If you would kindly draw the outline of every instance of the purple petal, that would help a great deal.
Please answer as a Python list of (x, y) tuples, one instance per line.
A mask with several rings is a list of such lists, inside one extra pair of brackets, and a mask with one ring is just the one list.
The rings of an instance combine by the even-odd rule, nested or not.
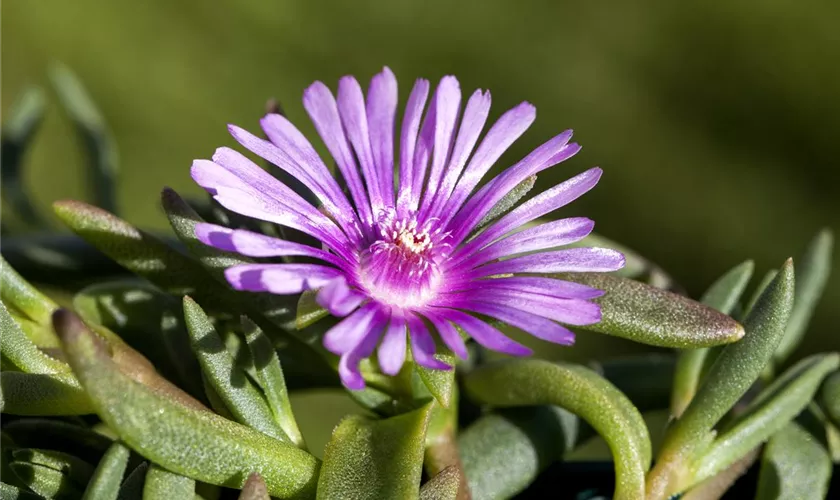
[(373, 77), (367, 95), (367, 114), (370, 133), (370, 143), (378, 177), (380, 181), (379, 188), (386, 206), (391, 207), (394, 203), (394, 133), (395, 119), (398, 100), (397, 81), (394, 75), (389, 68), (385, 67), (382, 72)]
[(470, 268), (503, 257), (524, 253), (555, 248), (579, 241), (589, 235), (594, 227), (594, 221), (587, 218), (580, 217), (557, 220), (526, 229), (496, 242), (463, 260), (452, 260), (450, 265)]
[(340, 359), (338, 369), (339, 375), (342, 382), (348, 389), (355, 390), (360, 390), (365, 387), (364, 380), (359, 369), (359, 365), (360, 361), (372, 355), (381, 336), (382, 331), (387, 321), (387, 317), (382, 310), (376, 310), (370, 324), (356, 345), (350, 351), (343, 354)]
[(457, 306), (462, 309), (492, 317), (526, 332), (537, 338), (557, 344), (570, 345), (574, 343), (574, 333), (562, 326), (550, 320), (523, 310), (492, 304), (466, 301)]
[(434, 143), (437, 108), (434, 104), (438, 98), (438, 89), (436, 89), (432, 100), (433, 104), (429, 106), (420, 128), (415, 147), (412, 170), (412, 182), (406, 200), (407, 204), (404, 208), (411, 212), (417, 211), (424, 188), (428, 166), (433, 151)]
[(430, 86), (428, 80), (418, 79), (409, 97), (402, 125), (400, 148), (400, 181), (397, 205), (400, 211), (407, 211), (413, 200), (416, 204), (416, 197), (413, 192), (414, 166), (414, 159), (418, 138), (418, 134), (425, 104), (427, 100)]
[(425, 212), (431, 203), (445, 173), (444, 168), (447, 164), (448, 156), (454, 140), (454, 132), (460, 108), (461, 96), (460, 87), (457, 79), (452, 76), (444, 76), (435, 92), (435, 103), (434, 146), (431, 168), (423, 190), (423, 201), (421, 207), (421, 211)]
[(449, 222), (482, 178), (508, 148), (530, 127), (536, 116), (536, 108), (528, 102), (524, 102), (505, 113), (496, 121), (480, 144), (454, 189), (442, 212), (443, 222)]
[(363, 224), (370, 225), (373, 220), (369, 202), (362, 181), (342, 127), (339, 111), (334, 97), (327, 87), (321, 82), (314, 82), (304, 93), (304, 106), (326, 146), (336, 161), (338, 167), (345, 179)]
[(453, 309), (435, 308), (435, 310), (449, 320), (458, 325), (463, 329), (478, 343), (488, 349), (515, 356), (528, 356), (532, 354), (532, 350), (514, 341), (503, 334), (502, 332), (488, 324), (466, 313)]
[(597, 184), (602, 174), (602, 169), (595, 167), (561, 183), (527, 201), (491, 225), (456, 251), (453, 257), (460, 255), (467, 255), (524, 224), (543, 216), (573, 201), (587, 192)]
[(325, 285), (316, 296), (316, 302), (330, 312), (333, 316), (340, 317), (344, 317), (358, 307), (364, 299), (364, 295), (353, 290), (348, 286), (345, 276), (338, 276)]
[(479, 293), (486, 290), (495, 289), (502, 289), (515, 290), (540, 294), (560, 298), (593, 299), (604, 295), (604, 291), (580, 284), (553, 278), (530, 276), (511, 277), (483, 279), (467, 282), (453, 288), (452, 292), (463, 292), (464, 294)]
[(323, 250), (306, 245), (291, 242), (244, 230), (236, 230), (208, 223), (198, 223), (195, 228), (195, 236), (203, 243), (228, 252), (234, 252), (251, 257), (306, 256), (320, 259), (341, 268), (346, 268), (348, 263)]
[[(478, 223), (492, 208), (499, 201), (516, 186), (530, 176), (555, 164), (551, 162), (552, 158), (566, 158), (577, 152), (581, 148), (576, 144), (567, 144), (573, 133), (568, 130), (543, 144), (522, 160), (515, 165), (507, 169), (484, 186), (461, 208), (453, 220), (451, 227), (455, 228), (452, 238), (452, 245), (459, 244), (475, 227)], [(557, 155), (564, 150), (569, 152), (564, 156)]]
[(436, 348), (434, 340), (424, 322), (414, 314), (410, 314), (407, 318), (412, 352), (415, 362), (421, 366), (431, 369), (448, 370), (452, 367), (434, 358)]
[(433, 201), (424, 215), (426, 219), (440, 216), (463, 170), (469, 156), (472, 152), (488, 117), (491, 103), (490, 91), (484, 92), (476, 90), (469, 100), (466, 107), (450, 160), (447, 165), (445, 175)]
[(277, 294), (294, 294), (322, 287), (341, 273), (338, 269), (315, 264), (244, 264), (231, 267), (225, 270), (226, 279), (235, 289), (243, 291), (266, 292)]
[(356, 347), (370, 330), (378, 306), (373, 303), (368, 303), (345, 318), (325, 333), (323, 340), (323, 345), (331, 352), (338, 355), (342, 355), (348, 353)]
[(497, 289), (475, 296), (467, 296), (460, 298), (451, 296), (442, 298), (437, 302), (448, 307), (459, 307), (464, 303), (480, 303), (495, 304), (525, 311), (556, 321), (567, 324), (580, 326), (598, 323), (601, 318), (600, 307), (596, 303), (585, 300), (558, 298), (516, 290)]
[(393, 376), (397, 374), (403, 366), (406, 356), (407, 339), (406, 330), (406, 320), (400, 315), (396, 314), (392, 314), (391, 319), (382, 342), (379, 346), (378, 351), (378, 359), (381, 370), (386, 374)]
[(423, 315), (430, 321), (437, 331), (439, 335), (448, 348), (461, 359), (468, 359), (468, 353), (464, 342), (456, 328), (447, 320), (432, 310), (428, 311), (423, 310)]
[(376, 216), (383, 208), (383, 200), (380, 190), (380, 183), (374, 162), (370, 142), (370, 135), (363, 93), (358, 81), (349, 75), (340, 79), (337, 98), (339, 113), (345, 132), (351, 143), (359, 161), (367, 189), (373, 215)]
[(557, 251), (545, 252), (513, 258), (484, 265), (468, 273), (472, 277), (491, 276), (499, 274), (520, 273), (554, 273), (577, 272), (611, 272), (622, 268), (625, 263), (624, 255), (615, 250), (603, 248), (572, 248)]

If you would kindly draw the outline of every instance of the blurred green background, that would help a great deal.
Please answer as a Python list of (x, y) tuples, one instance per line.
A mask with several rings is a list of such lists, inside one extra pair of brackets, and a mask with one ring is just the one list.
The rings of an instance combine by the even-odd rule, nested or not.
[[(192, 159), (209, 157), (217, 146), (234, 144), (224, 129), (228, 121), (255, 130), (267, 98), (276, 97), (308, 136), (316, 137), (300, 103), (303, 88), (317, 78), (333, 86), (343, 74), (354, 74), (365, 82), (385, 64), (400, 78), (403, 100), (414, 78), (457, 74), (465, 94), (478, 87), (492, 89), (495, 116), (524, 99), (537, 105), (539, 119), (502, 163), (504, 167), (564, 128), (574, 128), (583, 153), (541, 176), (538, 188), (545, 188), (596, 164), (606, 171), (599, 188), (562, 213), (593, 216), (599, 232), (631, 247), (663, 266), (696, 297), (718, 275), (746, 258), (756, 259), (758, 276), (800, 251), (821, 226), (840, 230), (840, 64), (840, 30), (835, 26), (840, 4), (813, 0), (797, 2), (734, 0), (695, 2), (618, 2), (388, 1), (144, 0), (136, 3), (105, 0), (5, 0), (2, 4), (2, 109), (5, 115), (19, 91), (29, 84), (48, 85), (46, 70), (50, 62), (63, 61), (79, 75), (99, 105), (119, 143), (122, 167), (120, 193), (124, 217), (137, 224), (161, 228), (166, 224), (157, 199), (163, 184), (185, 193), (199, 193), (188, 176)], [(27, 179), (43, 211), (57, 198), (86, 198), (83, 149), (51, 93), (48, 115), (27, 158)], [(834, 277), (822, 302), (802, 352), (840, 348), (840, 277)], [(576, 357), (584, 357), (610, 339), (582, 336)], [(840, 252), (835, 253), (835, 268), (840, 268)]]

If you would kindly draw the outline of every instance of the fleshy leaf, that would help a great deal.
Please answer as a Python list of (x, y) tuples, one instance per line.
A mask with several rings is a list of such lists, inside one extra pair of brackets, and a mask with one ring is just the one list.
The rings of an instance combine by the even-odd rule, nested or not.
[(460, 486), (461, 476), (454, 466), (450, 466), (436, 475), (421, 487), (419, 495), (420, 500), (456, 500)]
[(130, 450), (123, 444), (119, 442), (114, 442), (99, 462), (83, 495), (82, 500), (117, 500), (123, 476), (127, 466), (130, 455)]
[(537, 179), (537, 175), (531, 175), (517, 185), (500, 199), (480, 221), (476, 226), (476, 231), (480, 229), (497, 218), (503, 215), (507, 212), (532, 189), (535, 184)]
[(69, 372), (69, 367), (64, 363), (45, 354), (36, 347), (25, 334), (14, 320), (3, 302), (0, 302), (0, 351), (4, 361), (12, 364), (19, 370), (26, 373), (55, 374)]
[(803, 256), (797, 262), (797, 279), (794, 304), (785, 334), (777, 349), (774, 357), (777, 364), (783, 362), (801, 342), (811, 318), (821, 296), (830, 275), (833, 244), (833, 233), (828, 229), (824, 229), (811, 241)]
[(722, 431), (708, 450), (696, 461), (694, 481), (698, 482), (710, 477), (733, 463), (781, 429), (800, 413), (812, 399), (825, 376), (840, 366), (840, 354), (831, 354), (815, 355), (804, 359), (788, 370), (763, 391), (750, 405), (745, 413)]
[(749, 389), (769, 362), (783, 334), (793, 303), (794, 275), (793, 262), (788, 259), (777, 276), (764, 291), (745, 321), (746, 334), (740, 342), (726, 346), (718, 357), (702, 385), (682, 415), (668, 431), (656, 465), (649, 475), (648, 484), (648, 496), (653, 500), (667, 497), (683, 490), (690, 480), (685, 465), (699, 448), (707, 445), (712, 437), (710, 431)]
[(0, 397), (0, 405), (2, 412), (14, 415), (37, 416), (83, 415), (93, 413), (94, 409), (89, 399), (72, 373), (50, 374), (27, 373), (4, 371), (0, 380), (0, 386), (2, 390)]
[[(574, 446), (577, 435), (578, 419), (564, 410), (549, 405), (536, 407), (503, 409), (484, 415), (461, 433), (458, 442), (462, 463), (472, 498), (498, 500), (510, 498), (523, 490), (546, 468)], [(566, 446), (557, 446), (561, 442)]]
[(206, 377), (207, 382), (212, 386), (236, 420), (272, 437), (284, 441), (290, 441), (275, 419), (271, 409), (262, 393), (238, 366), (205, 313), (197, 303), (187, 296), (183, 299), (184, 315), (193, 350)]
[(240, 489), (249, 474), (256, 471), (262, 475), (272, 495), (281, 498), (307, 498), (314, 494), (319, 466), (317, 459), (302, 450), (209, 412), (185, 407), (157, 394), (124, 376), (109, 358), (104, 345), (76, 316), (66, 310), (59, 310), (54, 316), (54, 322), (74, 372), (91, 399), (101, 419), (132, 449), (170, 471), (207, 483)]
[(707, 347), (738, 341), (744, 334), (744, 328), (730, 317), (690, 299), (643, 283), (602, 273), (569, 273), (556, 276), (606, 291), (606, 295), (594, 300), (601, 305), (602, 320), (598, 323), (580, 328), (586, 330), (607, 334), (654, 346), (678, 348), (692, 348)]
[(616, 499), (635, 499), (644, 496), (644, 475), (651, 461), (651, 444), (646, 425), (638, 411), (626, 397), (605, 379), (592, 370), (577, 365), (557, 364), (539, 360), (509, 360), (481, 366), (467, 375), (465, 379), (465, 388), (470, 395), (479, 401), (496, 406), (527, 406), (545, 404), (557, 405), (579, 416), (586, 421), (602, 435), (609, 445), (616, 463)]
[(329, 312), (317, 303), (316, 299), (316, 293), (308, 290), (302, 293), (298, 301), (296, 312), (295, 327), (300, 330), (305, 328), (313, 324), (322, 318), (329, 316)]
[(71, 453), (91, 463), (97, 462), (111, 445), (112, 441), (106, 437), (86, 427), (55, 419), (39, 418), (27, 418), (4, 422), (3, 428), (14, 440), (17, 446), (31, 448), (47, 448)]
[(55, 64), (49, 69), (50, 77), (62, 104), (75, 125), (78, 133), (84, 143), (89, 157), (90, 177), (92, 182), (96, 204), (111, 212), (117, 213), (117, 177), (119, 169), (119, 157), (116, 144), (103, 117), (79, 79), (70, 69), (61, 64)]
[(152, 464), (147, 472), (143, 492), (143, 500), (152, 500), (190, 499), (195, 497), (195, 480), (173, 473), (154, 464)]
[(58, 307), (54, 302), (31, 285), (0, 256), (0, 296), (3, 302), (12, 306), (26, 315), (31, 320), (41, 325), (50, 325), (51, 315)]
[(409, 500), (418, 497), (418, 493), (422, 470), (426, 431), (433, 404), (432, 402), (417, 410), (382, 420), (372, 420), (359, 416), (347, 416), (335, 429), (325, 451), (324, 462), (318, 484), (317, 496), (319, 500), (369, 499), (396, 498)]
[(22, 480), (26, 485), (31, 490), (42, 497), (51, 499), (62, 500), (72, 500), (81, 497), (81, 490), (78, 485), (73, 483), (59, 470), (44, 466), (25, 462), (16, 462), (11, 462), (10, 466), (16, 476)]
[(840, 427), (840, 370), (826, 378), (820, 391), (820, 400), (822, 407), (830, 420), (838, 427)]
[(428, 369), (416, 364), (417, 373), (429, 392), (443, 408), (449, 408), (452, 402), (454, 390), (456, 385), (455, 373), (456, 356), (447, 350), (446, 352), (440, 352), (435, 354), (434, 358), (454, 368), (447, 370)]
[[(708, 348), (685, 350), (679, 354), (673, 384), (673, 388), (671, 400), (671, 414), (675, 417), (679, 417), (692, 399), (700, 384), (703, 368), (709, 353)], [(754, 262), (746, 261), (727, 272), (710, 286), (701, 299), (701, 303), (713, 308), (725, 314), (730, 314), (737, 304), (749, 281), (754, 269)]]
[(3, 199), (14, 212), (24, 222), (32, 226), (45, 226), (45, 221), (41, 214), (37, 211), (31, 201), (24, 183), (24, 157), (27, 149), (44, 116), (45, 102), (44, 93), (41, 88), (32, 86), (26, 88), (17, 98), (8, 112), (8, 117), (4, 122), (2, 128), (2, 140), (0, 144), (0, 161), (3, 167), (0, 171), (0, 177), (2, 181)]
[(238, 500), (270, 500), (266, 485), (261, 476), (257, 473), (252, 473), (245, 482), (238, 498)]
[(795, 423), (790, 423), (773, 435), (764, 449), (755, 500), (772, 500), (786, 498), (825, 498), (827, 494), (832, 472), (832, 463), (827, 451), (805, 430)]
[(12, 485), (11, 485), (4, 482), (0, 484), (0, 500), (42, 500), (42, 497)]
[(145, 481), (145, 479), (149, 469), (149, 462), (141, 462), (134, 470), (129, 473), (120, 488), (118, 496), (118, 500), (142, 500)]

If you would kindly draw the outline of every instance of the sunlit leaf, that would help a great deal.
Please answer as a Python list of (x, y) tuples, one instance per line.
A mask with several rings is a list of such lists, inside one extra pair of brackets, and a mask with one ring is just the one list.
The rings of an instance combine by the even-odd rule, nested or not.
[(420, 490), (420, 500), (456, 500), (458, 496), (459, 488), (461, 480), (461, 476), (455, 467), (448, 467), (436, 475), (423, 485)]
[[(2, 482), (4, 483), (0, 483), (0, 500), (41, 500), (43, 497), (34, 494), (15, 486)], [(3, 479), (6, 480), (5, 476)]]
[(615, 459), (617, 480), (615, 499), (635, 499), (644, 495), (644, 475), (651, 461), (651, 446), (647, 428), (639, 412), (626, 397), (605, 379), (592, 370), (577, 365), (557, 364), (533, 359), (504, 361), (478, 367), (465, 377), (465, 390), (476, 400), (495, 406), (528, 406), (546, 404), (557, 405), (577, 415), (590, 424), (607, 442)]
[(58, 306), (49, 298), (43, 294), (21, 277), (18, 272), (13, 269), (4, 258), (0, 256), (0, 295), (4, 303), (11, 305), (37, 323), (43, 325), (49, 325), (52, 314)]
[(100, 461), (93, 474), (84, 492), (83, 500), (117, 500), (125, 471), (129, 460), (130, 452), (126, 446), (119, 442), (114, 442)]
[(317, 459), (296, 447), (206, 411), (189, 408), (157, 395), (146, 387), (131, 380), (122, 374), (110, 359), (102, 342), (86, 328), (78, 318), (65, 310), (56, 312), (54, 321), (73, 370), (87, 392), (100, 418), (130, 447), (145, 457), (173, 472), (204, 482), (240, 489), (251, 472), (259, 472), (265, 480), (271, 494), (280, 498), (305, 498), (313, 495), (319, 468)]
[(143, 492), (143, 500), (150, 500), (190, 499), (195, 496), (195, 480), (170, 472), (154, 464), (152, 464), (147, 472)]
[(38, 349), (24, 333), (14, 320), (3, 302), (0, 302), (0, 350), (5, 363), (11, 363), (19, 370), (26, 373), (54, 374), (69, 372), (69, 367), (64, 363), (47, 355)]

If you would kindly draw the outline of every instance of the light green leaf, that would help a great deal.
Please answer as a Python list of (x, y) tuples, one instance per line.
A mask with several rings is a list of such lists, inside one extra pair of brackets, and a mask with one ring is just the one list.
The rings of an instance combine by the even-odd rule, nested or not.
[(308, 498), (314, 494), (319, 466), (317, 459), (302, 450), (209, 412), (185, 407), (157, 394), (124, 376), (109, 358), (105, 346), (78, 318), (68, 311), (60, 310), (55, 315), (54, 322), (74, 372), (91, 399), (101, 419), (132, 449), (170, 471), (207, 483), (240, 489), (250, 472), (259, 472), (265, 480), (271, 494), (280, 498)]
[(503, 409), (484, 415), (461, 433), (458, 442), (462, 464), (472, 498), (486, 500), (500, 500), (510, 498), (525, 489), (543, 470), (573, 447), (577, 436), (577, 418), (562, 409), (549, 406)]
[(579, 328), (586, 330), (613, 335), (646, 344), (663, 347), (684, 348), (706, 347), (738, 341), (744, 334), (744, 327), (726, 315), (685, 297), (635, 281), (602, 273), (569, 273), (556, 276), (606, 291), (605, 295), (595, 300), (601, 307), (602, 319), (599, 323)]
[(130, 455), (129, 449), (123, 444), (115, 441), (101, 459), (89, 482), (81, 500), (117, 500), (122, 481), (128, 462)]
[(143, 490), (143, 500), (153, 500), (192, 499), (195, 495), (195, 480), (168, 471), (153, 463), (147, 472)]
[(826, 497), (832, 472), (832, 464), (828, 453), (816, 439), (796, 423), (790, 423), (773, 435), (764, 449), (755, 500), (798, 499), (812, 498), (817, 499)]
[(428, 369), (419, 365), (415, 365), (418, 375), (429, 392), (443, 408), (449, 408), (452, 402), (456, 385), (455, 374), (456, 356), (447, 350), (444, 352), (439, 352), (434, 355), (435, 359), (453, 367), (449, 370), (444, 370)]
[(35, 416), (61, 416), (90, 414), (94, 412), (92, 404), (77, 380), (72, 373), (50, 374), (41, 374), (4, 371), (0, 380), (0, 386), (2, 390), (0, 397), (0, 404), (3, 413), (14, 415)]
[(236, 420), (277, 439), (289, 441), (288, 437), (275, 420), (271, 409), (262, 393), (236, 364), (234, 359), (204, 312), (196, 302), (186, 295), (183, 301), (184, 313), (192, 347), (207, 380), (234, 416)]
[(2, 482), (4, 483), (0, 483), (0, 500), (42, 500), (42, 497), (21, 489), (15, 486)]
[(436, 475), (421, 487), (419, 496), (420, 500), (457, 500), (460, 485), (461, 476), (455, 466), (450, 466)]
[(254, 365), (256, 379), (263, 391), (268, 405), (284, 434), (298, 447), (305, 449), (305, 443), (294, 416), (282, 368), (276, 351), (270, 341), (258, 326), (245, 317), (242, 317), (242, 324), (248, 346)]
[(652, 500), (666, 498), (683, 490), (691, 480), (686, 465), (698, 450), (709, 444), (713, 427), (736, 403), (752, 385), (772, 358), (773, 353), (783, 334), (793, 303), (794, 275), (793, 262), (788, 259), (777, 276), (764, 291), (745, 321), (746, 335), (741, 341), (727, 346), (718, 357), (702, 385), (682, 415), (667, 432), (656, 466), (648, 476), (648, 495)]
[(308, 290), (301, 294), (297, 305), (296, 312), (295, 327), (300, 330), (305, 328), (313, 324), (323, 318), (329, 316), (329, 312), (316, 302), (316, 292)]
[(824, 382), (820, 392), (820, 402), (822, 407), (829, 419), (838, 427), (840, 427), (840, 370), (832, 375), (828, 376)]
[(465, 390), (476, 400), (496, 406), (528, 406), (546, 404), (557, 405), (579, 416), (590, 424), (608, 442), (616, 464), (616, 499), (637, 499), (644, 495), (644, 475), (651, 461), (651, 446), (647, 428), (639, 412), (626, 397), (605, 379), (592, 370), (577, 365), (557, 364), (533, 359), (523, 360), (509, 360), (486, 365), (477, 368), (465, 377)]
[(12, 306), (26, 315), (31, 320), (41, 325), (50, 325), (51, 315), (58, 306), (49, 298), (43, 294), (20, 276), (8, 263), (4, 258), (0, 255), (0, 296), (5, 304)]
[(15, 461), (29, 463), (51, 468), (61, 472), (74, 484), (84, 486), (89, 480), (94, 470), (93, 466), (85, 461), (73, 455), (59, 451), (43, 449), (33, 449), (18, 449), (13, 451), (12, 455)]
[(84, 142), (90, 161), (89, 168), (96, 204), (111, 212), (117, 212), (117, 179), (119, 168), (119, 157), (117, 147), (112, 135), (103, 117), (79, 79), (71, 70), (62, 64), (55, 64), (50, 67), (49, 74), (60, 100), (76, 127), (78, 133)]
[(408, 500), (417, 498), (422, 470), (426, 431), (433, 403), (429, 403), (420, 409), (383, 420), (373, 420), (359, 416), (347, 416), (336, 428), (325, 450), (324, 463), (318, 483), (317, 498), (321, 500), (344, 500), (397, 498)]
[(238, 498), (238, 500), (270, 500), (266, 485), (261, 476), (257, 473), (252, 473), (245, 482)]
[(61, 471), (45, 466), (23, 462), (13, 462), (9, 465), (18, 478), (25, 483), (27, 487), (40, 496), (51, 499), (62, 500), (75, 500), (81, 496), (81, 489), (67, 478)]
[(816, 355), (804, 359), (788, 370), (763, 391), (759, 395), (750, 405), (746, 412), (725, 428), (707, 451), (694, 462), (694, 483), (699, 482), (714, 475), (739, 459), (781, 429), (800, 413), (812, 399), (825, 376), (840, 366), (840, 353)]
[(68, 365), (43, 353), (29, 339), (14, 320), (3, 302), (0, 302), (0, 351), (4, 361), (12, 364), (19, 370), (26, 373), (56, 374), (69, 372)]
[[(683, 412), (693, 397), (700, 384), (703, 368), (709, 353), (708, 348), (688, 349), (679, 354), (675, 374), (671, 399), (671, 414), (675, 417), (679, 417)], [(700, 302), (725, 314), (730, 314), (742, 295), (753, 273), (754, 265), (753, 261), (747, 261), (732, 269), (714, 282), (701, 298)]]
[(776, 351), (774, 358), (776, 363), (782, 363), (800, 343), (805, 334), (808, 325), (821, 296), (830, 275), (833, 245), (833, 233), (827, 228), (819, 232), (810, 243), (804, 254), (797, 262), (797, 280), (794, 303), (785, 334)]

